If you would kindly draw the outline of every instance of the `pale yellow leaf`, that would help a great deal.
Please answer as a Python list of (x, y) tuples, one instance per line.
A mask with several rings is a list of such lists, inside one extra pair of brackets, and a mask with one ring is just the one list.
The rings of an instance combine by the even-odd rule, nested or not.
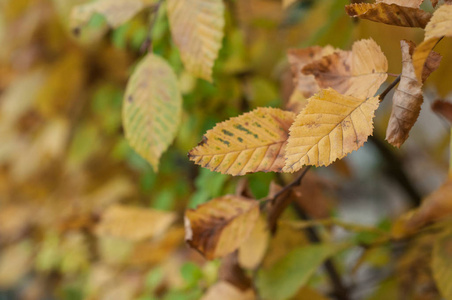
[(98, 1), (76, 6), (72, 9), (70, 19), (70, 27), (76, 32), (89, 22), (93, 14), (98, 13), (103, 15), (110, 26), (116, 28), (129, 20), (142, 9), (145, 7), (143, 1), (139, 0), (96, 0)]
[(255, 293), (252, 289), (248, 289), (243, 291), (226, 281), (219, 281), (219, 282), (210, 287), (200, 300), (252, 300), (256, 299)]
[(446, 299), (452, 299), (452, 234), (452, 228), (447, 228), (440, 237), (436, 239), (434, 244), (432, 256), (432, 262), (431, 264), (433, 276), (436, 282), (438, 288), (445, 300)]
[(272, 108), (258, 108), (258, 109), (218, 124), (204, 135), (203, 140), (200, 144), (189, 152), (189, 158), (197, 164), (214, 171), (232, 175), (242, 175), (249, 173), (262, 171), (266, 172), (273, 171), (280, 172), (284, 164), (284, 145), (288, 137), (288, 130), (294, 119), (295, 115), (294, 113)]
[(138, 153), (150, 163), (155, 170), (158, 170), (159, 160), (163, 152), (167, 149), (174, 139), (180, 120), (182, 105), (182, 99), (179, 91), (177, 78), (174, 72), (167, 62), (160, 57), (153, 54), (148, 54), (138, 65), (128, 82), (124, 98), (123, 107), (123, 123), (126, 137), (129, 143), (134, 149)]
[(310, 97), (314, 94), (320, 90), (320, 89), (313, 75), (306, 75), (301, 72), (306, 65), (333, 53), (336, 51), (332, 46), (321, 47), (317, 46), (310, 47), (301, 49), (288, 49), (287, 54), (288, 61), (290, 65), (292, 73), (294, 85), (296, 88), (294, 92), (299, 92), (305, 97)]
[(182, 60), (187, 70), (196, 76), (212, 82), (212, 69), (222, 44), (224, 24), (224, 5), (222, 0), (167, 0), (167, 9), (170, 25), (172, 37), (180, 52)]
[(287, 9), (290, 6), (297, 2), (299, 0), (283, 0), (282, 3), (283, 9)]
[(351, 152), (360, 148), (372, 133), (374, 112), (380, 103), (378, 97), (363, 99), (342, 95), (332, 89), (326, 89), (310, 98), (308, 104), (305, 108), (297, 117), (290, 129), (290, 134), (286, 148), (286, 163), (283, 171), (288, 172), (294, 172), (300, 169), (305, 165), (325, 166), (330, 164), (336, 160), (342, 158)]
[(387, 77), (388, 62), (385, 56), (376, 42), (371, 39), (357, 41), (354, 43), (351, 51), (337, 51), (332, 54), (323, 57), (303, 67), (302, 72), (307, 75), (314, 75), (318, 85), (322, 88), (332, 88), (342, 94), (362, 98), (372, 97)]
[[(422, 82), (415, 77), (412, 55), (415, 48), (415, 44), (409, 41), (403, 40), (401, 41), (402, 57), (402, 70), (401, 79), (399, 85), (394, 93), (393, 100), (393, 104), (391, 116), (388, 125), (386, 133), (386, 140), (395, 147), (400, 147), (408, 137), (409, 132), (416, 121), (419, 115), (423, 101), (422, 86)], [(440, 59), (438, 60), (433, 59), (436, 64), (427, 70), (432, 73), (439, 65)], [(436, 52), (431, 52), (430, 56), (433, 58), (437, 57)], [(426, 78), (430, 74), (424, 74)]]
[(259, 217), (259, 206), (257, 201), (250, 199), (232, 195), (228, 195), (212, 200), (199, 206), (194, 210), (190, 209), (185, 212), (185, 220), (186, 240), (190, 246), (194, 248), (204, 255), (208, 259), (212, 259), (225, 256), (239, 248), (242, 243), (246, 241), (253, 229)]
[(423, 69), (428, 57), (429, 57), (431, 51), (439, 41), (442, 37), (447, 36), (448, 37), (452, 36), (452, 5), (444, 4), (437, 9), (434, 13), (430, 21), (425, 28), (425, 34), (424, 41), (416, 47), (412, 57), (416, 76), (420, 80), (422, 77)]
[(4, 290), (14, 288), (20, 281), (30, 270), (32, 266), (31, 264), (33, 260), (33, 250), (30, 241), (25, 240), (16, 244), (5, 246), (2, 247), (2, 254), (0, 257), (0, 287)]
[(427, 12), (415, 7), (410, 7), (400, 6), (396, 4), (388, 4), (380, 2), (375, 4), (365, 3), (361, 3), (351, 4), (346, 6), (346, 11), (349, 16), (355, 17), (385, 24), (406, 27), (417, 27), (424, 28), (427, 24), (432, 16), (431, 13)]
[(176, 219), (176, 215), (172, 212), (160, 211), (152, 209), (124, 206), (126, 205), (114, 205), (109, 207), (101, 217), (101, 221), (96, 229), (96, 233), (100, 236), (110, 236), (124, 239), (132, 241), (138, 241), (152, 238), (163, 234)]
[(424, 0), (376, 0), (376, 3), (397, 4), (395, 5), (407, 7), (419, 8), (421, 4)]
[(239, 249), (238, 255), (238, 259), (239, 263), (243, 268), (252, 270), (258, 267), (262, 260), (266, 252), (268, 246), (270, 235), (266, 220), (262, 215), (256, 223), (250, 235), (247, 240), (243, 243)]

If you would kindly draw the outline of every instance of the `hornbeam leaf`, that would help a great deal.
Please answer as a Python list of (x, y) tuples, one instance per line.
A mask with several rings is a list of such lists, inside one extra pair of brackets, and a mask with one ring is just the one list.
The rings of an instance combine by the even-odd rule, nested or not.
[(93, 14), (98, 13), (103, 15), (110, 26), (116, 28), (129, 20), (142, 9), (146, 6), (143, 0), (99, 0), (94, 2), (76, 6), (72, 9), (70, 18), (71, 28), (76, 32), (84, 25), (88, 23)]
[(172, 37), (180, 52), (182, 60), (187, 70), (196, 76), (212, 82), (212, 69), (215, 60), (221, 47), (223, 37), (224, 19), (224, 5), (222, 0), (167, 0), (167, 8)]
[[(422, 82), (417, 79), (414, 72), (414, 68), (412, 60), (412, 55), (415, 48), (415, 44), (409, 41), (401, 40), (402, 58), (402, 70), (401, 79), (399, 85), (394, 93), (392, 112), (389, 121), (386, 134), (386, 140), (391, 144), (399, 148), (408, 137), (411, 129), (415, 123), (419, 115), (423, 101), (422, 86)], [(426, 64), (430, 67), (424, 69), (424, 80), (438, 67), (441, 60), (441, 56), (435, 52), (432, 51), (428, 60), (430, 63)]]
[(452, 228), (447, 228), (441, 235), (437, 240), (436, 238), (434, 245), (432, 255), (432, 264), (431, 264), (433, 276), (435, 280), (439, 290), (444, 298), (445, 299), (452, 299), (452, 234)]
[(322, 91), (310, 98), (308, 104), (304, 109), (297, 117), (290, 129), (290, 133), (287, 145), (285, 151), (286, 162), (283, 171), (288, 172), (294, 172), (300, 169), (304, 165), (326, 166), (338, 159), (342, 158), (351, 152), (361, 147), (367, 140), (368, 136), (372, 134), (374, 112), (380, 103), (378, 97), (369, 98), (364, 100), (349, 96), (342, 95), (330, 88)]
[(256, 110), (228, 120), (218, 124), (204, 135), (202, 142), (196, 147), (189, 152), (189, 158), (197, 164), (214, 171), (232, 175), (245, 175), (243, 174), (262, 171), (266, 172), (273, 171), (277, 172), (281, 171), (284, 164), (284, 146), (288, 136), (288, 130), (294, 120), (295, 115), (294, 113), (274, 108), (257, 108)]
[(418, 8), (401, 6), (394, 4), (379, 3), (374, 3), (376, 4), (362, 3), (350, 4), (345, 7), (347, 14), (352, 17), (356, 17), (390, 25), (409, 27), (417, 27), (424, 28), (427, 24), (432, 16), (429, 12), (424, 11)]
[(329, 55), (323, 57), (303, 67), (302, 72), (306, 75), (314, 75), (317, 82), (320, 88), (332, 88), (342, 94), (362, 98), (372, 97), (387, 77), (388, 62), (385, 56), (376, 42), (371, 39), (357, 41), (354, 43), (351, 51), (337, 51)]
[(245, 242), (252, 231), (259, 216), (259, 206), (258, 201), (238, 196), (231, 195), (227, 195), (213, 200), (199, 206), (194, 210), (190, 209), (185, 212), (185, 220), (186, 240), (189, 245), (197, 250), (201, 253), (208, 259), (212, 259), (224, 256), (238, 249), (243, 242)]
[(412, 57), (416, 76), (419, 81), (422, 77), (422, 74), (428, 57), (431, 51), (443, 36), (452, 37), (452, 5), (444, 4), (437, 9), (434, 13), (430, 21), (427, 25), (425, 29), (425, 34), (424, 41), (416, 47)]
[(150, 209), (125, 206), (126, 205), (114, 205), (109, 207), (101, 217), (101, 221), (96, 229), (96, 233), (101, 236), (110, 236), (133, 241), (139, 241), (151, 238), (160, 235), (168, 229), (171, 224), (175, 221), (176, 217), (175, 213)]
[(123, 123), (126, 137), (132, 147), (156, 169), (157, 171), (160, 157), (173, 140), (180, 121), (182, 101), (181, 95), (178, 86), (177, 78), (172, 69), (165, 60), (153, 54), (148, 54), (138, 65), (136, 69), (130, 78), (126, 89), (123, 107)]

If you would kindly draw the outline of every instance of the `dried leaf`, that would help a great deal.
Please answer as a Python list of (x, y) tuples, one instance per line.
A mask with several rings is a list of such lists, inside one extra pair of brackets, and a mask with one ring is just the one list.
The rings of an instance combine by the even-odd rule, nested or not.
[(118, 27), (129, 20), (142, 9), (145, 7), (144, 3), (140, 0), (98, 0), (98, 1), (76, 6), (72, 9), (70, 19), (70, 25), (76, 34), (82, 27), (88, 23), (92, 16), (96, 13), (102, 14), (110, 26), (115, 28)]
[(256, 299), (255, 293), (254, 293), (253, 289), (248, 289), (244, 291), (237, 288), (231, 284), (225, 281), (220, 281), (215, 284), (208, 289), (206, 293), (200, 300), (252, 300)]
[(326, 259), (341, 249), (341, 246), (329, 244), (319, 244), (315, 245), (309, 245), (295, 249), (283, 258), (275, 263), (271, 268), (260, 270), (258, 274), (257, 285), (259, 292), (263, 299), (280, 300), (287, 299), (295, 295), (300, 288), (307, 283), (308, 280), (322, 263)]
[(288, 130), (294, 119), (294, 113), (272, 108), (257, 108), (256, 110), (228, 120), (218, 124), (204, 135), (203, 140), (200, 144), (189, 152), (189, 158), (197, 164), (214, 171), (232, 175), (243, 175), (247, 173), (263, 171), (266, 172), (273, 171), (280, 172), (284, 164), (284, 155), (283, 153), (284, 145), (288, 137)]
[(445, 118), (450, 122), (452, 123), (452, 103), (442, 100), (438, 100), (434, 101), (431, 107), (434, 112), (441, 115)]
[(364, 100), (349, 96), (342, 95), (332, 89), (322, 90), (322, 91), (309, 99), (309, 102), (305, 109), (299, 114), (290, 129), (290, 134), (286, 150), (286, 163), (283, 171), (288, 172), (294, 172), (300, 169), (304, 165), (326, 166), (338, 159), (342, 158), (349, 153), (360, 148), (372, 133), (374, 112), (377, 108), (379, 104), (378, 97), (369, 98)]
[(96, 233), (101, 236), (111, 236), (136, 242), (158, 236), (165, 232), (176, 219), (176, 215), (171, 212), (161, 211), (150, 209), (131, 207), (123, 205), (113, 205), (108, 208), (102, 216), (100, 224), (96, 227)]
[[(386, 133), (386, 140), (395, 147), (400, 147), (409, 136), (409, 132), (415, 123), (419, 115), (423, 101), (423, 96), (421, 88), (423, 84), (415, 77), (414, 68), (412, 60), (412, 55), (415, 48), (415, 44), (409, 41), (403, 40), (401, 41), (402, 57), (402, 71), (400, 83), (395, 92), (393, 98), (393, 106)], [(437, 65), (428, 64), (430, 65), (429, 71), (432, 72), (439, 66), (440, 61), (435, 60)], [(429, 74), (424, 72), (424, 77), (427, 78)], [(432, 52), (430, 53), (436, 57), (436, 53)]]
[(304, 66), (317, 60), (327, 55), (334, 53), (335, 49), (330, 46), (323, 47), (316, 46), (302, 49), (289, 49), (287, 52), (287, 56), (291, 69), (293, 77), (293, 82), (296, 87), (295, 91), (301, 92), (302, 96), (306, 97), (310, 97), (314, 94), (319, 91), (319, 87), (313, 75), (306, 75), (301, 72)]
[(421, 4), (424, 0), (376, 0), (376, 3), (397, 4), (395, 5), (407, 7), (419, 8)]
[(185, 218), (186, 240), (190, 246), (194, 248), (204, 255), (208, 259), (212, 259), (224, 256), (236, 250), (249, 236), (252, 231), (259, 216), (259, 206), (257, 201), (241, 197), (231, 195), (227, 195), (210, 201), (197, 207), (195, 210), (188, 209), (185, 214)]
[(212, 69), (222, 43), (224, 23), (224, 5), (222, 0), (167, 0), (167, 10), (173, 39), (179, 49), (182, 60), (187, 70), (196, 76), (212, 82)]
[(430, 21), (425, 28), (425, 34), (424, 41), (416, 47), (412, 57), (416, 76), (418, 79), (422, 79), (423, 70), (431, 51), (443, 36), (448, 36), (448, 37), (452, 36), (452, 5), (444, 4), (437, 9), (434, 13)]
[(452, 274), (452, 228), (447, 228), (445, 232), (441, 236), (435, 240), (434, 245), (432, 256), (432, 264), (431, 264), (433, 276), (436, 282), (436, 284), (442, 295), (445, 299), (452, 299), (452, 280), (451, 282)]
[(247, 240), (243, 243), (239, 249), (238, 256), (239, 263), (243, 268), (252, 270), (258, 267), (262, 260), (266, 252), (268, 246), (270, 235), (267, 225), (266, 219), (264, 217), (260, 217), (257, 221), (250, 235)]
[(388, 4), (379, 2), (374, 4), (364, 3), (352, 4), (345, 6), (346, 11), (349, 16), (386, 24), (391, 25), (407, 27), (417, 27), (424, 28), (427, 24), (432, 16), (430, 13), (415, 7), (407, 7), (394, 4)]
[(439, 1), (440, 0), (430, 0), (433, 7), (435, 8), (437, 5)]
[(139, 64), (129, 80), (125, 94), (123, 108), (123, 120), (125, 135), (131, 146), (157, 170), (160, 157), (174, 139), (180, 120), (181, 113), (182, 99), (179, 91), (177, 78), (172, 69), (167, 62), (158, 56), (149, 53)]
[(323, 57), (303, 67), (302, 72), (307, 75), (314, 75), (318, 85), (322, 88), (332, 88), (342, 94), (362, 98), (372, 97), (376, 92), (382, 83), (386, 80), (387, 76), (386, 72), (388, 68), (387, 60), (380, 48), (372, 39), (358, 41), (354, 43), (351, 51), (338, 51)]

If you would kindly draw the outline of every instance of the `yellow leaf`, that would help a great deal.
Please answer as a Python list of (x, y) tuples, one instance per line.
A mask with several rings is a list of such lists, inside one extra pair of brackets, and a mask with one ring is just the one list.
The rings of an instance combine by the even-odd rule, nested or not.
[(257, 201), (238, 196), (231, 195), (227, 195), (213, 200), (199, 206), (194, 210), (190, 209), (186, 211), (185, 218), (186, 240), (190, 246), (194, 248), (204, 255), (208, 259), (212, 259), (224, 256), (236, 250), (249, 236), (252, 231), (259, 216), (259, 206)]
[(310, 97), (314, 94), (319, 91), (319, 87), (313, 75), (307, 75), (302, 73), (301, 70), (308, 64), (320, 59), (325, 56), (332, 54), (336, 50), (331, 46), (322, 47), (316, 46), (300, 49), (288, 49), (287, 54), (288, 61), (290, 65), (292, 73), (294, 85), (296, 86), (294, 93), (298, 91), (305, 97)]
[(283, 0), (282, 3), (283, 9), (287, 9), (290, 6), (297, 2), (299, 0)]
[(364, 100), (349, 96), (342, 95), (332, 89), (322, 90), (322, 91), (310, 98), (307, 106), (297, 117), (290, 129), (290, 134), (286, 148), (286, 162), (283, 171), (288, 172), (294, 172), (302, 168), (303, 165), (327, 166), (336, 160), (342, 158), (354, 150), (360, 148), (372, 133), (374, 112), (379, 105), (379, 101), (377, 97), (369, 98)]
[(348, 15), (354, 17), (358, 17), (362, 19), (366, 19), (372, 21), (392, 25), (406, 27), (417, 27), (424, 28), (427, 24), (432, 16), (429, 12), (424, 11), (418, 8), (401, 6), (394, 4), (378, 3), (374, 4), (364, 3), (349, 4), (345, 8)]
[(262, 171), (266, 172), (273, 171), (280, 172), (284, 164), (284, 155), (283, 153), (284, 145), (288, 137), (288, 130), (294, 119), (295, 114), (275, 108), (258, 108), (252, 111), (218, 124), (204, 135), (203, 140), (200, 144), (189, 152), (190, 159), (199, 165), (224, 174), (237, 175), (242, 175), (249, 173)]
[(421, 79), (424, 66), (431, 51), (435, 46), (440, 39), (444, 36), (452, 37), (452, 5), (444, 4), (437, 9), (434, 13), (430, 21), (427, 25), (425, 29), (425, 34), (424, 41), (418, 45), (413, 54), (412, 58), (416, 76), (419, 79)]
[(263, 259), (267, 249), (269, 241), (270, 235), (267, 225), (266, 219), (262, 215), (257, 221), (248, 239), (243, 243), (239, 249), (238, 256), (238, 260), (241, 267), (251, 270), (257, 268)]
[(100, 224), (96, 227), (96, 233), (101, 236), (111, 236), (133, 241), (138, 241), (148, 239), (160, 235), (167, 230), (174, 221), (176, 217), (175, 213), (142, 208), (130, 207), (122, 205), (113, 205), (108, 208), (102, 216)]
[(178, 82), (173, 70), (165, 60), (153, 54), (148, 54), (139, 64), (130, 78), (126, 89), (123, 107), (123, 120), (125, 135), (131, 146), (157, 170), (160, 157), (173, 140), (180, 121), (182, 101), (178, 86)]
[(448, 228), (439, 238), (435, 240), (432, 256), (432, 272), (438, 288), (445, 300), (446, 299), (452, 299), (452, 234), (452, 228)]
[(215, 284), (208, 289), (206, 293), (200, 300), (252, 300), (256, 299), (255, 293), (252, 289), (248, 289), (243, 291), (226, 281), (220, 281)]
[(397, 4), (395, 5), (407, 7), (419, 8), (421, 4), (424, 0), (376, 0), (376, 3)]
[(196, 76), (212, 82), (212, 68), (217, 57), (222, 44), (224, 23), (224, 5), (222, 0), (167, 0), (167, 8), (172, 36), (175, 43), (179, 49), (182, 60), (187, 70)]
[(72, 9), (70, 19), (70, 27), (76, 32), (89, 22), (94, 13), (98, 13), (103, 15), (110, 26), (116, 28), (129, 20), (142, 9), (145, 7), (144, 3), (140, 0), (99, 0), (97, 1), (77, 6)]
[(371, 39), (356, 41), (350, 51), (337, 51), (305, 66), (302, 70), (305, 75), (313, 74), (320, 88), (332, 88), (342, 94), (362, 98), (372, 97), (387, 77), (388, 61), (378, 45)]
[[(422, 82), (417, 79), (414, 72), (414, 68), (411, 55), (412, 56), (415, 46), (412, 42), (404, 40), (401, 41), (402, 57), (402, 71), (400, 83), (395, 92), (393, 98), (393, 106), (391, 116), (388, 125), (386, 135), (386, 140), (395, 147), (400, 147), (409, 136), (409, 132), (416, 121), (419, 115), (423, 101), (422, 86)], [(428, 74), (424, 74), (425, 78), (439, 66), (441, 58), (436, 52), (430, 52), (430, 61), (436, 62), (428, 68)]]

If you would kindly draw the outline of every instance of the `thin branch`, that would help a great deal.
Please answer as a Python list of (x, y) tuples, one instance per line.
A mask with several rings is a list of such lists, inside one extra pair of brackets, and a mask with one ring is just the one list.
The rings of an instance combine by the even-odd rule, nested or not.
[(401, 74), (399, 74), (395, 80), (381, 93), (379, 97), (381, 103), (382, 100), (383, 101), (387, 94), (399, 83), (401, 78)]
[(303, 171), (297, 178), (287, 185), (285, 186), (273, 196), (271, 200), (272, 202), (276, 200), (277, 198), (290, 189), (301, 184), (301, 182), (304, 177), (309, 170), (311, 166), (306, 166)]
[(159, 0), (151, 9), (151, 14), (150, 18), (148, 34), (146, 39), (143, 43), (140, 48), (140, 53), (143, 54), (146, 52), (152, 52), (152, 44), (153, 46), (152, 34), (155, 23), (158, 17), (158, 13), (160, 8), (163, 1), (164, 0)]
[(387, 72), (387, 75), (393, 77), (397, 77), (401, 74), (396, 74)]

